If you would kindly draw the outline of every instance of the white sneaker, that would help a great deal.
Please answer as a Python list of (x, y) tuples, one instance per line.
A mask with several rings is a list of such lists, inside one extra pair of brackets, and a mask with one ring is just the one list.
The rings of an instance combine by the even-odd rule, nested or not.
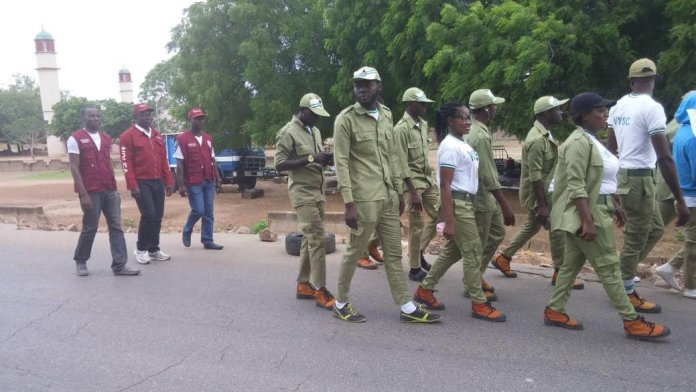
[(689, 298), (696, 299), (696, 289), (688, 289), (684, 290), (683, 296)]
[(633, 280), (633, 281), (637, 283), (640, 282), (641, 282), (641, 278), (639, 276), (635, 276)]
[(665, 263), (655, 269), (657, 274), (671, 287), (676, 290), (682, 290), (679, 284), (675, 278), (676, 269), (668, 263)]
[(149, 259), (153, 260), (162, 261), (170, 260), (171, 256), (159, 250), (155, 252), (149, 252)]
[(136, 249), (134, 252), (137, 262), (141, 264), (149, 264), (151, 260), (150, 256), (149, 256), (147, 251), (140, 251)]

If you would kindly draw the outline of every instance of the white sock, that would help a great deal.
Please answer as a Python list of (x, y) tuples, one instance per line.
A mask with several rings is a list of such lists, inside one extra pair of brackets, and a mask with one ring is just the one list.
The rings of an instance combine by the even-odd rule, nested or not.
[(342, 303), (337, 301), (336, 300), (335, 305), (338, 309), (342, 309), (348, 304), (346, 303)]
[(401, 305), (401, 311), (407, 314), (410, 314), (416, 311), (417, 308), (416, 308), (415, 304), (411, 301), (409, 301), (409, 302), (403, 305)]

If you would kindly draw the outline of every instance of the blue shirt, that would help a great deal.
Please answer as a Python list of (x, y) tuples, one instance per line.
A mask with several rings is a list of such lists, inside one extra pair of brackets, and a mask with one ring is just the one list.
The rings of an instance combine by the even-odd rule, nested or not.
[(696, 197), (696, 136), (692, 129), (687, 112), (688, 109), (696, 109), (696, 91), (686, 95), (676, 112), (675, 117), (680, 125), (673, 142), (672, 154), (677, 168), (677, 172), (680, 186), (684, 195), (688, 197)]

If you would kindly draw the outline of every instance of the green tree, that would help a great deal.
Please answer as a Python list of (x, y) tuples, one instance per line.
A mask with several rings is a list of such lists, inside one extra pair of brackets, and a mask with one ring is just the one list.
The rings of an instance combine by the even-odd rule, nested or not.
[(103, 100), (91, 101), (83, 97), (65, 97), (53, 106), (54, 114), (50, 127), (53, 134), (66, 141), (71, 135), (75, 131), (82, 128), (84, 124), (80, 114), (81, 109), (87, 106), (94, 106), (100, 109), (101, 121), (101, 130), (116, 140), (133, 122), (132, 105), (128, 103), (117, 102), (113, 99)]
[(184, 85), (180, 82), (181, 76), (177, 61), (179, 56), (175, 55), (168, 60), (158, 63), (153, 69), (149, 71), (140, 87), (140, 92), (139, 97), (142, 102), (147, 102), (153, 107), (157, 107), (158, 124), (159, 130), (164, 132), (179, 131), (186, 128), (186, 114), (187, 110), (186, 103), (183, 98), (185, 92), (177, 92), (175, 84)]
[(43, 118), (39, 91), (34, 82), (28, 75), (15, 75), (15, 82), (6, 89), (0, 90), (0, 136), (5, 142), (15, 144), (21, 147), (25, 145), (29, 147), (31, 158), (34, 161), (34, 150), (37, 144), (45, 140), (46, 128)]
[(669, 34), (671, 45), (662, 53), (660, 65), (664, 68), (662, 72), (666, 80), (664, 99), (666, 105), (668, 117), (672, 116), (681, 99), (682, 95), (691, 90), (696, 89), (696, 71), (694, 73), (696, 57), (696, 14), (693, 0), (670, 0), (666, 6), (666, 13), (671, 19)]

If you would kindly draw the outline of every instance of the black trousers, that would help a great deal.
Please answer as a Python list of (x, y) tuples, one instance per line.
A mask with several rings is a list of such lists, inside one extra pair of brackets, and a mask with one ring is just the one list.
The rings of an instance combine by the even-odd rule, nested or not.
[(127, 261), (127, 253), (125, 240), (121, 225), (121, 219), (120, 198), (118, 192), (114, 191), (97, 192), (89, 193), (93, 210), (87, 213), (83, 212), (82, 229), (75, 251), (74, 260), (78, 263), (85, 263), (90, 257), (101, 214), (105, 216), (108, 227), (110, 247), (112, 258), (112, 263), (111, 267), (115, 271), (122, 269), (125, 265)]
[(141, 215), (138, 232), (137, 250), (153, 252), (159, 251), (160, 233), (163, 214), (164, 210), (165, 190), (165, 186), (163, 180), (137, 180), (140, 191), (140, 198), (137, 203)]

